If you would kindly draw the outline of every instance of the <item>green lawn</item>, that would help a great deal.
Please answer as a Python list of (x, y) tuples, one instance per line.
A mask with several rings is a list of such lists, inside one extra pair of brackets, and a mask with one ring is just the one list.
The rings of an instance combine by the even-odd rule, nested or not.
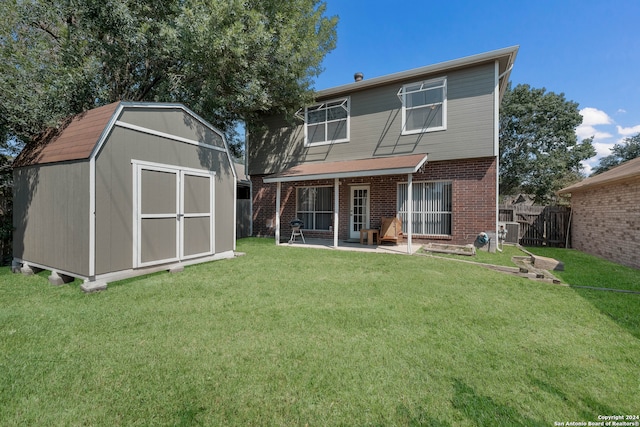
[[(616, 318), (615, 308), (603, 306), (592, 294), (609, 295), (613, 293), (549, 285), (461, 263), (428, 257), (335, 251), (274, 245), (273, 240), (252, 238), (239, 241), (238, 248), (247, 256), (189, 267), (182, 274), (158, 274), (111, 284), (106, 292), (84, 295), (76, 284), (52, 288), (44, 274), (30, 277), (12, 275), (7, 268), (0, 269), (0, 425), (25, 425), (307, 425), (550, 426), (556, 422), (597, 421), (597, 416), (640, 413), (640, 337), (633, 325)], [(640, 295), (619, 294), (629, 317), (640, 317)]]

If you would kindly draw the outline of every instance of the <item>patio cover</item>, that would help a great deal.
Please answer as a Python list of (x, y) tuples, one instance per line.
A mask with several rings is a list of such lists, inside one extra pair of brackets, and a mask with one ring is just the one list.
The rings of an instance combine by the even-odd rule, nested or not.
[(294, 166), (282, 172), (268, 176), (262, 179), (266, 183), (288, 182), (297, 181), (327, 179), (346, 178), (366, 176), (374, 176), (404, 174), (409, 174), (417, 172), (424, 164), (427, 160), (428, 154), (413, 154), (413, 155), (373, 158), (356, 160), (329, 162), (310, 163)]

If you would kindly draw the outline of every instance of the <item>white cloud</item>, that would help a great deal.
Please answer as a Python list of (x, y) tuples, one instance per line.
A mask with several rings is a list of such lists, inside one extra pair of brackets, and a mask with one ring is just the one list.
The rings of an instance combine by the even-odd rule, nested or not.
[(595, 108), (587, 107), (580, 110), (579, 112), (583, 117), (583, 121), (581, 126), (588, 126), (603, 125), (612, 124), (613, 120), (604, 112)]
[(628, 112), (625, 109), (621, 108), (617, 110), (617, 113), (622, 114), (624, 114)]
[(617, 126), (617, 130), (619, 134), (625, 136), (629, 136), (634, 135), (640, 133), (640, 125), (635, 125), (637, 126), (629, 127), (625, 127)]
[(594, 142), (593, 145), (597, 153), (595, 157), (598, 158), (610, 155), (611, 153), (611, 149), (614, 145), (614, 143)]
[(582, 124), (576, 128), (576, 133), (579, 138), (582, 139), (588, 138), (593, 136), (595, 140), (607, 139), (613, 136), (608, 132), (596, 129), (596, 126), (610, 125), (614, 123), (606, 112), (591, 107), (587, 107), (580, 110), (583, 120)]
[(593, 126), (587, 125), (581, 125), (576, 128), (576, 135), (580, 138), (578, 139), (583, 139), (588, 138), (593, 136), (595, 140), (611, 138), (613, 135), (607, 132), (599, 131)]
[(576, 128), (576, 134), (580, 140), (594, 136), (592, 144), (596, 151), (596, 155), (581, 162), (584, 168), (583, 171), (589, 177), (594, 167), (598, 165), (600, 158), (611, 154), (611, 149), (615, 143), (613, 133), (615, 132), (614, 127), (615, 122), (608, 114), (601, 110), (590, 107), (586, 107), (579, 111), (583, 118), (583, 123)]

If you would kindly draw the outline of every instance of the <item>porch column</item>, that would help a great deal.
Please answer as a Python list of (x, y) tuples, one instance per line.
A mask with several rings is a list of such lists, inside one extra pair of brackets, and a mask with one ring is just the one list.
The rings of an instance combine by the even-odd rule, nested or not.
[(407, 188), (408, 192), (407, 220), (407, 250), (408, 254), (412, 254), (412, 205), (413, 201), (412, 196), (412, 175), (411, 172), (408, 176), (408, 184)]
[(334, 178), (334, 207), (333, 230), (333, 238), (334, 242), (333, 245), (336, 249), (338, 246), (338, 241), (339, 219), (338, 221), (339, 215), (339, 178)]
[(276, 182), (276, 199), (275, 222), (275, 237), (276, 245), (280, 245), (280, 214), (281, 192), (281, 182)]

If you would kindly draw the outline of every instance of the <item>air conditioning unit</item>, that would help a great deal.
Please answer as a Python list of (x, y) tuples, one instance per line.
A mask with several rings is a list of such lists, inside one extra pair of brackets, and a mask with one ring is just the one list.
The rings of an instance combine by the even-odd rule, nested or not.
[(506, 237), (504, 241), (505, 243), (518, 244), (520, 236), (519, 235), (519, 222), (498, 222), (498, 230), (502, 226), (506, 229), (507, 233)]

